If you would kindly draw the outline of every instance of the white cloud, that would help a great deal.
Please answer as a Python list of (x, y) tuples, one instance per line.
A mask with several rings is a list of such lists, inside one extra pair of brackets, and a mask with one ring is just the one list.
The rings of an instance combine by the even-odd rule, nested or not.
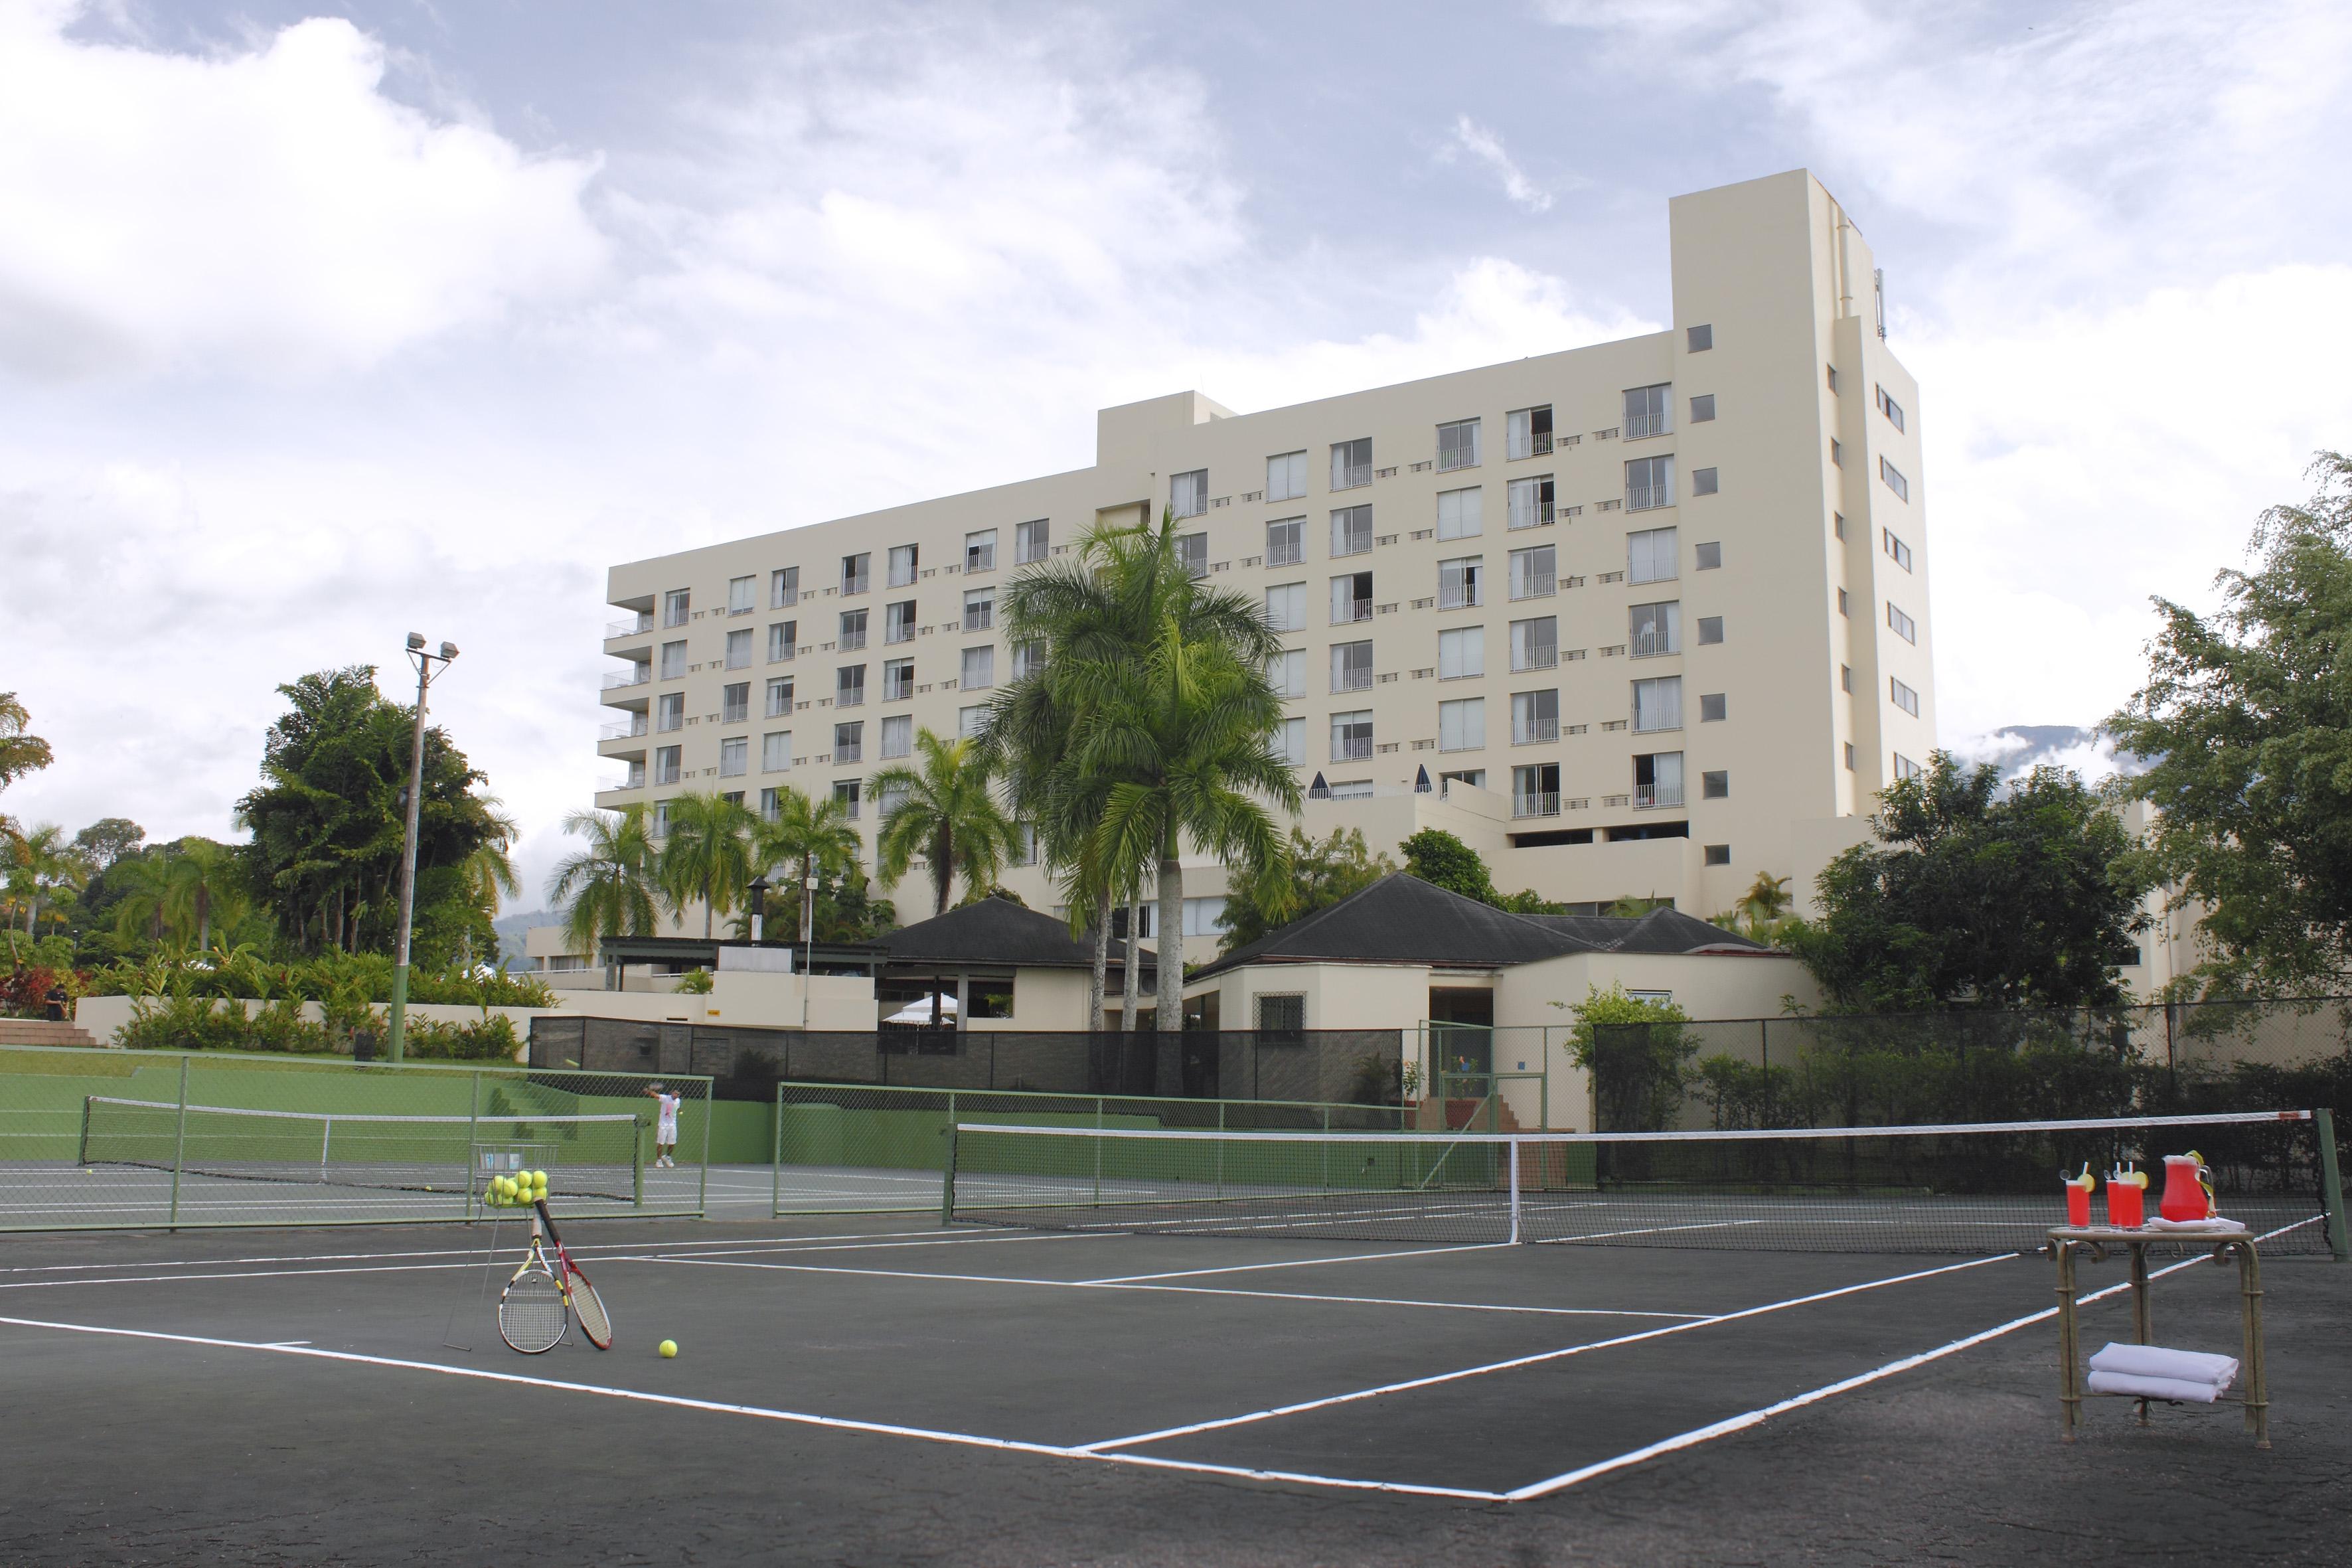
[(1516, 205), (1531, 214), (1548, 211), (1553, 204), (1552, 193), (1537, 185), (1509, 155), (1497, 134), (1475, 121), (1466, 113), (1459, 115), (1450, 136), (1438, 153), (1439, 161), (1451, 163), (1459, 154), (1465, 153), (1490, 167), (1499, 176), (1505, 195)]
[(305, 371), (370, 363), (416, 340), (495, 313), (509, 301), (573, 291), (596, 275), (604, 246), (579, 205), (593, 160), (532, 156), (480, 125), (433, 121), (383, 95), (384, 48), (344, 20), (314, 18), (283, 29), (259, 47), (198, 56), (68, 38), (79, 6), (50, 2), (0, 5), (0, 372), (50, 378), (114, 368), (178, 367), (202, 374)]

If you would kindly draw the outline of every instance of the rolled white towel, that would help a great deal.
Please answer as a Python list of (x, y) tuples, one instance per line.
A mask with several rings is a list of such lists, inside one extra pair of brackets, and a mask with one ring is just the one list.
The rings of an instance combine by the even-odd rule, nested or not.
[(2089, 1391), (2095, 1394), (2119, 1394), (2168, 1401), (2209, 1404), (2215, 1402), (2224, 1388), (2210, 1383), (2093, 1371), (2088, 1377)]
[(2217, 1216), (2201, 1219), (2175, 1221), (2159, 1217), (2147, 1218), (2144, 1227), (2151, 1231), (2197, 1235), (2238, 1235), (2246, 1233), (2248, 1227), (2242, 1222)]
[(2224, 1389), (2233, 1381), (2239, 1371), (2239, 1361), (2225, 1355), (2151, 1346), (2110, 1342), (2088, 1360), (2092, 1373), (2107, 1373), (2130, 1376), (2208, 1384)]

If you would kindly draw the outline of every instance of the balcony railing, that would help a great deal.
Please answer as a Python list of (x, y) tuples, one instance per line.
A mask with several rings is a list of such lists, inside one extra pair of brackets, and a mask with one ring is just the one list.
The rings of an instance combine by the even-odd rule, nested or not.
[(1334, 693), (1342, 693), (1370, 689), (1373, 684), (1373, 673), (1369, 668), (1360, 669), (1345, 669), (1335, 673), (1330, 689)]
[(1514, 577), (1511, 597), (1515, 601), (1557, 595), (1557, 579), (1553, 574), (1547, 573), (1542, 574), (1524, 574)]
[(608, 741), (646, 735), (649, 728), (646, 715), (640, 712), (629, 719), (603, 726), (600, 731), (600, 740)]
[(860, 574), (856, 576), (845, 575), (842, 581), (840, 590), (843, 595), (850, 595), (865, 594), (870, 590), (870, 574)]
[(1557, 668), (1559, 661), (1557, 646), (1541, 646), (1526, 649), (1521, 659), (1514, 662), (1512, 668), (1514, 673)]
[(1672, 504), (1670, 485), (1637, 485), (1628, 487), (1624, 509), (1630, 511), (1659, 509)]
[(1334, 763), (1370, 759), (1373, 754), (1373, 742), (1370, 737), (1351, 737), (1334, 738), (1331, 759)]
[(1679, 784), (1664, 785), (1657, 784), (1635, 785), (1633, 795), (1633, 805), (1635, 809), (1647, 809), (1660, 807), (1679, 807), (1685, 804), (1683, 788)]
[(1560, 795), (1556, 792), (1532, 794), (1515, 794), (1513, 800), (1513, 817), (1519, 818), (1558, 816), (1560, 813)]
[(1332, 471), (1332, 489), (1336, 490), (1367, 487), (1373, 482), (1373, 466), (1368, 463), (1361, 465), (1349, 465), (1335, 466)]
[(1515, 460), (1550, 453), (1553, 448), (1553, 437), (1550, 432), (1528, 432), (1526, 436), (1512, 438), (1509, 443), (1508, 459)]
[(1555, 501), (1546, 500), (1511, 504), (1508, 525), (1510, 530), (1517, 531), (1552, 524), (1555, 520)]
[(652, 631), (655, 618), (650, 611), (639, 613), (633, 617), (608, 623), (604, 634), (607, 640)]
[(1634, 658), (1647, 658), (1680, 653), (1678, 635), (1664, 631), (1652, 630), (1634, 634), (1630, 640), (1630, 655)]
[(651, 664), (639, 662), (627, 671), (606, 671), (602, 678), (602, 689), (607, 690), (649, 683), (651, 679)]
[(1342, 607), (1340, 614), (1334, 618), (1332, 625), (1343, 625), (1367, 621), (1372, 619), (1373, 610), (1371, 600), (1361, 600)]
[(1513, 745), (1536, 744), (1555, 742), (1559, 738), (1559, 721), (1556, 716), (1549, 718), (1538, 718), (1515, 721), (1513, 730)]
[(1664, 414), (1639, 413), (1628, 416), (1622, 426), (1623, 439), (1645, 438), (1669, 432), (1669, 421)]

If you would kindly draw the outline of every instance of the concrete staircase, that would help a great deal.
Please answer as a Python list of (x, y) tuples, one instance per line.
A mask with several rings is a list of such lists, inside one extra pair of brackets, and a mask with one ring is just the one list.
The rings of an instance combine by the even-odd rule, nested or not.
[(0, 1017), (0, 1046), (95, 1047), (98, 1043), (90, 1035), (74, 1024), (67, 1022)]

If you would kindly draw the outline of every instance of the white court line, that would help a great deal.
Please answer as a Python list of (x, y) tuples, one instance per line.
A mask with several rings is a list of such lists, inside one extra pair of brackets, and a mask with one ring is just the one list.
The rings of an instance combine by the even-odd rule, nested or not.
[[(1761, 1425), (1769, 1419), (1966, 1350), (2058, 1315), (2059, 1308), (2052, 1307), (1826, 1385), (1739, 1415), (1704, 1426), (1616, 1457), (1522, 1487), (1505, 1494), (1507, 1500), (1520, 1501), (1554, 1493), (1593, 1478)], [(2110, 1298), (2132, 1288), (2127, 1280), (2079, 1298), (2078, 1306)], [(2150, 1281), (2210, 1260), (2199, 1255), (2150, 1272)], [(2258, 1242), (2316, 1222), (2316, 1216), (2263, 1234)]]
[(1352, 1490), (1378, 1491), (1491, 1502), (1504, 1500), (1496, 1491), (1340, 1478), (1118, 1454), (1101, 1454), (1059, 1446), (657, 1394), (645, 1391), (314, 1348), (0, 1316), (0, 1325), (289, 1355), (593, 1395), (683, 1409), (740, 1415), (798, 1425), (1048, 1457)]
[(1545, 1363), (1594, 1351), (1622, 1346), (1877, 1289), (1956, 1272), (2016, 1258), (2011, 1253), (1891, 1277), (1732, 1311), (1696, 1321), (1325, 1397), (1082, 1446), (1082, 1451), (1102, 1451), (1240, 1426)]
[(1712, 1315), (1635, 1310), (1525, 1306), (1240, 1289), (1114, 1281), (1074, 1280), (827, 1266), (743, 1262), (707, 1256), (672, 1258), (657, 1255), (617, 1260), (653, 1262), (822, 1274), (1066, 1289), (1180, 1293), (1325, 1303), (1389, 1306), (1552, 1316), (1598, 1316), (1712, 1321)]
[(1073, 1282), (1090, 1285), (1124, 1284), (1290, 1268), (1453, 1253), (1466, 1250), (1483, 1250), (1510, 1247), (1510, 1242), (1461, 1245), (1370, 1254), (1280, 1261), (1276, 1262), (1097, 1279)]

